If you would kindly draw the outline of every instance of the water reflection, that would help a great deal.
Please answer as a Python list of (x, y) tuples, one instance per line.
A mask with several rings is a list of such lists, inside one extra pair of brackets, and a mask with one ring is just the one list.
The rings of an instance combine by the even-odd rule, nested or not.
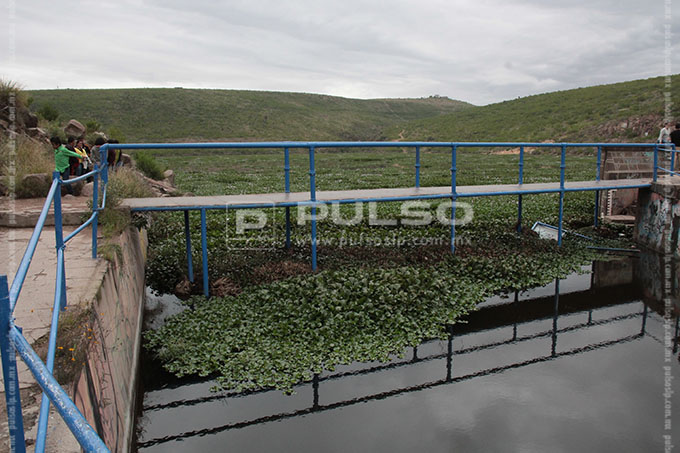
[[(203, 451), (207, 446), (214, 450), (225, 449), (223, 436), (228, 432), (248, 433), (249, 445), (243, 436), (231, 440), (236, 451), (240, 440), (255, 450), (254, 438), (263, 450), (277, 448), (277, 440), (267, 444), (262, 437), (268, 430), (284, 435), (274, 422), (301, 420), (287, 427), (286, 438), (301, 436), (318, 447), (310, 438), (325, 445), (324, 434), (310, 434), (308, 424), (317, 424), (310, 418), (337, 412), (342, 423), (349, 424), (348, 410), (366, 402), (391, 401), (406, 410), (399, 398), (430, 392), (445, 399), (460, 388), (478, 396), (474, 400), (481, 406), (451, 407), (446, 415), (460, 422), (466, 411), (485, 413), (488, 408), (479, 390), (465, 383), (479, 382), (482, 388), (492, 379), (494, 389), (503, 388), (505, 373), (514, 373), (507, 381), (513, 381), (519, 372), (527, 381), (538, 381), (546, 373), (556, 382), (580, 379), (586, 370), (596, 375), (602, 371), (616, 379), (624, 368), (637, 360), (650, 383), (658, 379), (649, 361), (649, 351), (655, 348), (648, 339), (663, 344), (664, 312), (661, 306), (654, 306), (646, 299), (659, 295), (668, 299), (677, 286), (664, 285), (658, 294), (646, 287), (644, 272), (659, 270), (643, 260), (645, 270), (631, 261), (594, 263), (592, 273), (573, 275), (542, 288), (504, 298), (492, 298), (467, 318), (467, 323), (449, 326), (447, 339), (426, 342), (388, 364), (370, 363), (341, 367), (334, 372), (314, 376), (313, 382), (296, 387), (296, 396), (286, 397), (276, 390), (211, 394), (207, 390), (211, 383), (197, 383), (191, 388), (174, 386), (147, 393), (138, 448), (144, 451)], [(428, 447), (450, 449), (452, 445), (471, 447), (470, 431), (479, 435), (491, 428), (480, 421), (471, 427), (463, 429), (453, 424), (445, 432), (458, 434), (457, 440), (440, 441), (434, 434)], [(399, 414), (389, 410), (361, 408), (367, 414), (363, 423), (378, 426), (377, 417), (395, 420)], [(397, 433), (396, 440), (381, 438), (379, 450), (403, 450), (408, 442)], [(625, 424), (615, 417), (609, 423), (621, 442), (628, 437)], [(375, 443), (375, 434), (352, 433), (357, 446)], [(501, 400), (494, 400), (492, 406), (510, 407), (518, 403), (509, 390)], [(618, 360), (607, 364), (612, 369), (598, 370), (605, 352), (613, 349)], [(567, 358), (577, 359), (576, 366), (544, 368)], [(644, 447), (657, 447), (659, 441), (638, 435)], [(618, 346), (644, 341), (644, 348), (621, 350)], [(678, 353), (678, 325), (676, 316), (673, 355)], [(612, 403), (608, 401), (598, 402), (595, 394), (590, 396), (594, 408)], [(359, 450), (376, 450), (376, 445), (355, 447)], [(506, 449), (520, 449), (517, 440)], [(579, 391), (586, 396), (591, 389), (579, 387)], [(630, 355), (630, 361), (620, 359), (622, 353)], [(333, 447), (338, 451), (345, 451), (342, 443)], [(249, 429), (260, 428), (255, 438)], [(671, 272), (662, 278), (671, 278)]]

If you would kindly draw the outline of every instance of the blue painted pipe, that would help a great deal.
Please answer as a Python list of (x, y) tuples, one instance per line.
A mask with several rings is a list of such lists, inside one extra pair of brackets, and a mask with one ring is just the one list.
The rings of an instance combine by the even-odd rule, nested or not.
[(10, 312), (13, 312), (15, 306), (36, 248), (51, 205), (57, 191), (60, 190), (59, 179), (53, 177), (53, 181), (35, 227), (16, 273), (9, 291), (10, 308)]
[(310, 201), (313, 203), (311, 209), (311, 261), (313, 271), (317, 271), (317, 230), (316, 207), (316, 203), (315, 164), (315, 150), (314, 146), (309, 146), (309, 164), (310, 168), (309, 172), (310, 178)]
[[(527, 147), (554, 148), (562, 146), (564, 144), (554, 143), (513, 142), (388, 142), (289, 142), (253, 142), (249, 143), (237, 142), (197, 143), (147, 143), (125, 144), (113, 144), (101, 145), (106, 150), (121, 149), (253, 149), (276, 148), (307, 149), (311, 147), (320, 148), (347, 148), (370, 147), (379, 148), (396, 147), (400, 148), (407, 147), (434, 147), (449, 148), (453, 146), (474, 148), (489, 147), (516, 147), (523, 146)], [(654, 147), (656, 144), (644, 143), (623, 143), (614, 145), (620, 147)], [(599, 143), (566, 143), (566, 147), (593, 147), (607, 144)]]
[(209, 297), (208, 259), (207, 248), (207, 230), (206, 209), (201, 209), (201, 234), (202, 256), (203, 285), (203, 290), (205, 298)]
[[(600, 191), (596, 189), (595, 193), (595, 197), (594, 220), (594, 227), (598, 227), (599, 223), (599, 205)], [(598, 146), (597, 149), (596, 175), (596, 181), (601, 181), (601, 160), (602, 146)]]
[(184, 210), (185, 237), (186, 250), (188, 273), (189, 282), (193, 283), (194, 279), (192, 253), (191, 238), (190, 229), (189, 214), (188, 210)]
[(99, 166), (95, 163), (95, 169), (96, 171), (93, 177), (93, 199), (92, 204), (93, 216), (91, 245), (92, 251), (92, 258), (96, 259), (97, 255), (98, 216), (99, 210), (98, 205), (99, 177), (100, 171)]
[(12, 326), (9, 332), (10, 338), (18, 352), (38, 383), (49, 398), (83, 449), (88, 452), (109, 452), (108, 448), (80, 412), (73, 402), (45, 366), (16, 327)]
[(566, 156), (566, 146), (562, 143), (561, 153), (560, 176), (559, 216), (558, 229), (558, 246), (562, 246), (563, 217), (564, 205), (564, 196), (565, 192), (564, 188), (565, 180)]
[[(521, 185), (523, 184), (524, 156), (524, 146), (520, 146), (519, 163), (519, 167), (518, 184)], [(522, 207), (523, 209), (522, 202), (523, 202), (522, 195), (518, 195), (518, 213), (517, 232), (521, 234), (522, 226)]]
[[(94, 212), (86, 222), (81, 225), (64, 239), (63, 242), (66, 243), (69, 241), (88, 226), (93, 223), (98, 213)], [(96, 259), (96, 255), (92, 257)], [(95, 238), (96, 240), (96, 235)], [(94, 248), (94, 243), (93, 246)]]
[(450, 242), (451, 254), (455, 253), (455, 217), (457, 196), (456, 192), (457, 164), (457, 146), (453, 145), (451, 152), (451, 199), (452, 203), (451, 212), (450, 238)]
[(658, 146), (655, 146), (654, 150), (653, 163), (653, 181), (656, 182), (657, 180), (658, 159)]
[(9, 335), (12, 325), (7, 276), (0, 274), (0, 354), (2, 363), (3, 381), (4, 386), (11, 451), (25, 453), (25, 443), (22, 410), (18, 375), (17, 371), (16, 354)]
[(416, 158), (415, 167), (415, 187), (418, 188), (420, 187), (420, 169), (421, 165), (420, 160), (420, 146), (416, 146), (415, 149), (416, 155), (415, 160)]
[[(286, 193), (290, 193), (290, 148), (286, 147), (284, 150), (284, 169), (285, 175), (284, 188)], [(291, 245), (291, 234), (290, 211), (290, 207), (286, 207), (285, 219), (286, 223), (286, 249), (290, 249)]]
[[(62, 248), (57, 250), (57, 272), (52, 317), (49, 339), (46, 365), (47, 371), (51, 374), (53, 373), (60, 311), (63, 309), (61, 296), (64, 291), (64, 250)], [(50, 401), (46, 394), (43, 393), (41, 402), (35, 448), (35, 453), (41, 453), (45, 452)]]
[(96, 169), (92, 171), (77, 177), (71, 178), (62, 181), (62, 184), (68, 185), (71, 184), (85, 180), (96, 173)]
[[(61, 203), (61, 189), (55, 195), (53, 202), (55, 237), (55, 247), (57, 251), (57, 256), (59, 256), (59, 251), (63, 251), (65, 247), (63, 237), (63, 225)], [(65, 307), (67, 303), (66, 295), (65, 272), (62, 261), (62, 267), (61, 278), (58, 277), (57, 282), (57, 288), (61, 283), (61, 308)], [(55, 171), (52, 178), (56, 178), (61, 185), (62, 181), (59, 177), (59, 173)]]

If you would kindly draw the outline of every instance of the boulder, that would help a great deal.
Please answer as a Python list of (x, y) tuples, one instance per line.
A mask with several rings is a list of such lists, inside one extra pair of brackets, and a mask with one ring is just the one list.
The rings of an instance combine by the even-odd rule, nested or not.
[(48, 140), (49, 140), (48, 132), (41, 128), (37, 127), (32, 127), (26, 130), (27, 133), (30, 137), (41, 141)]
[(152, 179), (142, 175), (143, 178), (156, 195), (157, 196), (161, 197), (165, 195), (170, 196), (176, 196), (178, 193), (177, 189), (167, 182), (165, 181), (156, 181)]
[[(70, 185), (73, 190), (73, 196), (80, 196), (81, 193), (84, 185), (83, 181), (78, 181), (80, 182), (72, 183)], [(66, 195), (69, 195), (65, 185), (61, 185), (61, 192), (63, 197), (66, 197)]]
[(20, 112), (21, 118), (21, 122), (23, 123), (23, 127), (27, 129), (34, 128), (38, 127), (38, 116), (26, 109), (22, 109)]
[(92, 198), (94, 190), (93, 186), (93, 182), (89, 182), (89, 183), (84, 184), (80, 193), (80, 196), (91, 198)]
[(78, 138), (84, 136), (86, 130), (85, 126), (76, 120), (72, 118), (64, 128), (64, 131), (67, 136), (72, 136)]
[(45, 197), (49, 191), (51, 183), (51, 176), (47, 174), (28, 174), (23, 176), (17, 188), (17, 198), (36, 198)]
[(132, 167), (132, 160), (130, 155), (123, 153), (121, 153), (120, 157), (120, 161), (122, 165), (128, 167)]
[(104, 132), (96, 131), (97, 132), (93, 132), (94, 139), (93, 140), (93, 144), (95, 139), (96, 140), (97, 137), (101, 137), (102, 138), (106, 141), (108, 140), (108, 138)]
[(164, 181), (174, 186), (175, 180), (175, 176), (173, 170), (169, 169), (163, 173)]

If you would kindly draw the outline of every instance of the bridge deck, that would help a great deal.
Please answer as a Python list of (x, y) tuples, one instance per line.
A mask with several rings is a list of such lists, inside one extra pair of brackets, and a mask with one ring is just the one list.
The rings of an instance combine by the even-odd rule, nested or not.
[[(282, 207), (306, 204), (310, 203), (310, 191), (302, 192), (207, 196), (151, 198), (133, 198), (125, 199), (122, 204), (134, 211), (209, 209), (275, 207)], [(316, 201), (322, 203), (350, 203), (362, 201), (398, 201), (416, 199), (448, 198), (451, 194), (451, 186), (440, 187), (394, 188), (329, 191), (316, 191)], [(545, 183), (457, 186), (457, 197), (464, 197), (548, 193), (561, 191), (559, 182)], [(565, 192), (648, 187), (652, 184), (649, 178), (613, 180), (565, 182)]]

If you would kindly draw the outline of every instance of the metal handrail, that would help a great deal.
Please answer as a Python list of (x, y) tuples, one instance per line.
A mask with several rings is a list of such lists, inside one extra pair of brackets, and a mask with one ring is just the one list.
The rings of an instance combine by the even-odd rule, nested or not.
[[(339, 200), (338, 203), (349, 203), (377, 201), (397, 201), (431, 199), (448, 199), (452, 200), (450, 236), (450, 251), (455, 254), (455, 227), (456, 199), (469, 195), (457, 193), (457, 153), (460, 148), (481, 148), (508, 147), (519, 148), (519, 163), (518, 186), (524, 184), (524, 160), (525, 148), (560, 148), (560, 171), (559, 188), (535, 190), (509, 190), (504, 192), (474, 193), (473, 196), (518, 195), (518, 231), (522, 221), (522, 196), (537, 193), (559, 193), (558, 245), (562, 245), (562, 233), (564, 213), (564, 199), (566, 193), (585, 190), (595, 190), (596, 207), (593, 224), (597, 225), (598, 217), (599, 192), (607, 187), (586, 189), (565, 187), (566, 177), (566, 152), (568, 148), (597, 148), (597, 172), (594, 179), (600, 182), (601, 156), (602, 150), (609, 147), (637, 148), (642, 147), (654, 149), (654, 168), (656, 173), (657, 153), (656, 144), (648, 143), (546, 143), (524, 142), (424, 142), (418, 141), (404, 142), (276, 142), (155, 143), (121, 144), (111, 144), (108, 148), (121, 150), (136, 149), (144, 150), (157, 149), (279, 149), (284, 151), (284, 191), (290, 193), (290, 149), (307, 149), (309, 154), (309, 200), (276, 204), (286, 209), (286, 248), (290, 248), (290, 207), (299, 206), (310, 206), (311, 219), (311, 265), (313, 270), (317, 270), (317, 218), (316, 207), (326, 202), (317, 200), (315, 154), (315, 150), (323, 148), (413, 148), (415, 152), (415, 188), (421, 187), (421, 148), (447, 148), (451, 150), (451, 191), (443, 194), (379, 198), (370, 198)], [(189, 269), (189, 280), (193, 283), (193, 268), (191, 258), (191, 247), (188, 210), (201, 210), (201, 242), (205, 245), (206, 213), (207, 209), (229, 209), (225, 205), (210, 206), (188, 207), (174, 206), (143, 209), (159, 211), (184, 211), (187, 261)], [(203, 294), (209, 298), (209, 287), (207, 277), (207, 251), (204, 245), (202, 250), (203, 276)], [(251, 206), (241, 205), (244, 209)], [(260, 204), (251, 207), (262, 207)]]
[(658, 173), (658, 169), (671, 175), (680, 175), (680, 173), (674, 171), (675, 167), (675, 158), (676, 154), (680, 152), (673, 143), (658, 143), (655, 148), (655, 153), (658, 153), (658, 151), (669, 153), (671, 154), (670, 159), (670, 169), (666, 169), (658, 164), (658, 157), (655, 156), (654, 173), (654, 181), (657, 182)]
[[(58, 172), (53, 172), (53, 181), (34, 229), (10, 288), (8, 288), (6, 276), (0, 276), (0, 344), (10, 437), (11, 448), (13, 452), (26, 452), (16, 361), (17, 351), (43, 390), (35, 449), (39, 453), (44, 452), (46, 442), (49, 408), (50, 403), (54, 404), (58, 412), (85, 451), (109, 451), (104, 442), (83, 416), (68, 395), (55, 379), (53, 373), (59, 317), (60, 313), (67, 305), (65, 278), (64, 259), (65, 244), (88, 226), (92, 225), (92, 256), (96, 259), (97, 241), (97, 228), (99, 212), (105, 206), (108, 172), (106, 157), (108, 149), (106, 144), (100, 148), (102, 163), (95, 166), (94, 170), (78, 177), (62, 181)], [(57, 271), (53, 309), (53, 314), (48, 345), (47, 364), (42, 362), (15, 324), (12, 314), (15, 308), (41, 234), (44, 228), (49, 210), (53, 205), (54, 215), (57, 261)], [(90, 218), (64, 239), (61, 203), (61, 186), (85, 180), (93, 177), (93, 213)], [(99, 185), (100, 177), (102, 181), (102, 206), (98, 207)]]

